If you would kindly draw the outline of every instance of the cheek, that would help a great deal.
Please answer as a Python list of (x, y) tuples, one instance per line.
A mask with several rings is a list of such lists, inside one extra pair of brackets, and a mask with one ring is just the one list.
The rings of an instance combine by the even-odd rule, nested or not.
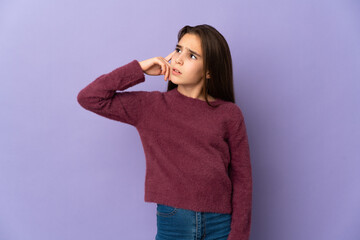
[(191, 67), (193, 74), (195, 74), (199, 76), (201, 76), (203, 73), (203, 68), (202, 64), (197, 63), (193, 63)]

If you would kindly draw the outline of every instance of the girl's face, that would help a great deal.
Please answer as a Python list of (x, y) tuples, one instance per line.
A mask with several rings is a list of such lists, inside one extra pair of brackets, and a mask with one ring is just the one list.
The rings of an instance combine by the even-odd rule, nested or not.
[[(173, 56), (170, 63), (172, 70), (171, 68), (170, 78), (173, 83), (179, 85), (196, 85), (204, 81), (203, 70), (203, 55), (201, 45), (201, 39), (197, 35), (193, 34), (186, 33), (180, 40), (177, 45)], [(174, 72), (174, 68), (178, 70), (181, 74)]]

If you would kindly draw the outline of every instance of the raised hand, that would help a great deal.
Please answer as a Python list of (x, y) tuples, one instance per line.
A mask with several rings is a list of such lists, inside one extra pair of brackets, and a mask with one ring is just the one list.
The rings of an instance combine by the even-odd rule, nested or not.
[(167, 57), (163, 58), (164, 57), (156, 57), (141, 61), (139, 63), (144, 73), (155, 76), (156, 75), (164, 75), (164, 79), (166, 82), (167, 78), (169, 80), (170, 75), (171, 67), (169, 62), (176, 51), (174, 49), (174, 51), (170, 53)]

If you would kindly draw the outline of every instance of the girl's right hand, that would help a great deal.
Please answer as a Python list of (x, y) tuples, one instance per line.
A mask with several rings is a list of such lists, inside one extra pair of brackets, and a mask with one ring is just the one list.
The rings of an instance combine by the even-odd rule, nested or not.
[(166, 58), (160, 57), (156, 57), (141, 61), (139, 63), (144, 73), (155, 76), (156, 75), (165, 75), (164, 78), (165, 82), (168, 78), (170, 81), (170, 75), (171, 67), (169, 62), (172, 58), (173, 54), (176, 52), (175, 50), (169, 54)]

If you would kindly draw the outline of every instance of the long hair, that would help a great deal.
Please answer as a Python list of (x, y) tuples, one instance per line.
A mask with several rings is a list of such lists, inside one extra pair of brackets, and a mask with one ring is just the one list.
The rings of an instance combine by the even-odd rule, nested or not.
[[(188, 25), (184, 26), (178, 33), (178, 43), (186, 33), (194, 34), (200, 37), (203, 56), (204, 61), (203, 62), (204, 75), (205, 77), (208, 70), (210, 74), (210, 79), (205, 79), (202, 92), (208, 105), (212, 106), (208, 100), (208, 94), (218, 99), (235, 103), (233, 87), (233, 74), (231, 53), (227, 42), (221, 33), (211, 26), (206, 24), (202, 24), (193, 27)], [(169, 80), (167, 91), (172, 90), (178, 86)]]

